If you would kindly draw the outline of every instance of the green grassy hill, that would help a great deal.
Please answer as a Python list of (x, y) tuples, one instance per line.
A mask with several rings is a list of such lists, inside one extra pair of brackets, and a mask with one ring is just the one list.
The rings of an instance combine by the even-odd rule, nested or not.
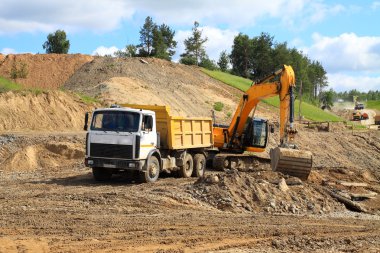
[[(251, 80), (240, 77), (223, 72), (219, 71), (211, 71), (206, 69), (202, 69), (203, 72), (212, 77), (229, 85), (237, 88), (243, 91), (245, 91), (251, 86), (252, 82)], [(332, 113), (322, 110), (319, 108), (305, 102), (302, 102), (301, 107), (301, 111), (303, 116), (309, 120), (318, 121), (343, 121), (343, 119)], [(280, 97), (277, 96), (266, 99), (262, 101), (266, 103), (279, 108), (279, 98)], [(299, 113), (299, 102), (297, 99), (295, 102), (295, 116), (297, 117)]]
[(366, 107), (370, 109), (374, 109), (380, 111), (380, 101), (378, 100), (371, 100), (366, 102)]

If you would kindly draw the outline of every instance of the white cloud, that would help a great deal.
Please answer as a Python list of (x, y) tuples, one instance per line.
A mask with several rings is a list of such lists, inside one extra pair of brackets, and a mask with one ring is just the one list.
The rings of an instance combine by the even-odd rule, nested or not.
[(305, 21), (318, 22), (330, 15), (338, 14), (345, 9), (342, 5), (329, 5), (320, 0), (316, 1), (306, 0), (274, 0), (270, 1), (252, 0), (241, 0), (237, 1), (223, 0), (194, 0), (190, 1), (154, 0), (143, 0), (139, 1), (131, 0), (99, 0), (95, 1), (81, 0), (67, 0), (63, 1), (55, 0), (48, 1), (44, 0), (1, 0), (0, 5), (0, 34), (23, 32), (50, 32), (60, 28), (70, 32), (81, 30), (91, 30), (97, 32), (111, 31), (120, 26), (125, 19), (133, 19), (139, 16), (152, 16), (156, 22), (171, 25), (191, 25), (196, 20), (202, 24), (213, 26), (220, 25), (234, 29), (241, 27), (252, 27), (262, 19), (277, 19), (280, 25), (291, 25), (296, 27), (309, 22)]
[[(238, 33), (238, 31), (229, 30), (229, 29), (224, 30), (213, 27), (207, 26), (205, 27), (199, 27), (200, 30), (202, 30), (202, 36), (203, 38), (207, 37), (208, 39), (205, 44), (205, 49), (210, 59), (217, 61), (219, 58), (220, 54), (223, 50), (230, 51), (233, 43), (234, 38)], [(190, 36), (191, 36), (192, 30), (182, 31), (181, 30), (176, 33), (175, 39), (178, 43), (176, 51), (176, 55), (173, 57), (176, 62), (178, 59), (180, 54), (184, 53), (185, 47), (183, 41)]]
[(206, 23), (210, 25), (223, 24), (227, 24), (231, 27), (251, 26), (255, 24), (258, 19), (267, 17), (274, 18), (278, 18), (282, 19), (286, 16), (290, 17), (296, 15), (300, 9), (302, 9), (308, 0), (274, 0), (270, 1), (252, 0), (229, 1), (227, 0), (210, 0), (206, 1), (202, 0), (184, 1), (160, 0), (162, 1), (150, 0), (139, 1), (136, 7), (144, 10), (149, 13), (152, 13), (159, 22), (165, 22), (179, 24), (191, 24), (196, 20), (202, 24)]
[(336, 15), (337, 14), (341, 12), (345, 11), (345, 7), (342, 5), (336, 4), (338, 5), (328, 5), (321, 2), (315, 1), (310, 4), (310, 8), (308, 10), (310, 15), (310, 19), (309, 19), (312, 23), (316, 23), (321, 21), (327, 17), (328, 16)]
[(101, 46), (97, 48), (92, 52), (92, 55), (97, 55), (102, 56), (109, 55), (114, 56), (114, 53), (119, 50), (117, 47), (113, 46), (109, 47)]
[(10, 54), (16, 54), (17, 52), (15, 49), (11, 48), (3, 48), (0, 52), (0, 53), (5, 55)]
[(106, 0), (89, 1), (85, 0), (73, 0), (57, 1), (35, 0), (31, 1), (23, 0), (2, 0), (0, 3), (0, 34), (23, 32), (34, 32), (38, 31), (49, 32), (59, 28), (69, 31), (74, 31), (84, 29), (88, 29), (96, 31), (107, 31), (115, 29), (123, 18), (131, 18), (135, 10), (128, 1), (116, 0), (112, 1)]
[(372, 11), (373, 10), (376, 10), (380, 8), (380, 1), (374, 1), (371, 6)]
[(362, 75), (364, 76), (353, 76), (345, 74), (338, 73), (336, 74), (328, 74), (329, 86), (330, 87), (334, 89), (336, 91), (342, 91), (355, 89), (363, 92), (367, 92), (370, 90), (380, 90), (380, 77), (373, 77)]
[(345, 71), (360, 71), (368, 73), (380, 72), (380, 37), (358, 36), (354, 33), (344, 33), (336, 37), (327, 37), (316, 33), (312, 36), (314, 41), (312, 46), (304, 49), (304, 52), (308, 54), (310, 58), (320, 61), (329, 73), (335, 73)]

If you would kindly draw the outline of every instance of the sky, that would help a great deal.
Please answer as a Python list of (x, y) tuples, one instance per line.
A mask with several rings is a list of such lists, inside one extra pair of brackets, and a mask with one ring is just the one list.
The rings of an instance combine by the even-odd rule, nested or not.
[(156, 24), (165, 23), (176, 31), (175, 38), (178, 44), (173, 60), (178, 61), (180, 54), (184, 52), (183, 42), (191, 33), (194, 21), (198, 21), (203, 34), (208, 40), (205, 45), (206, 51), (210, 58), (217, 61), (222, 50), (230, 52), (234, 37), (241, 32), (251, 37), (259, 36), (261, 32), (269, 33), (278, 42), (287, 42), (289, 47), (294, 47), (301, 51), (311, 59), (320, 61), (327, 72), (329, 87), (337, 91), (356, 89), (360, 91), (380, 90), (380, 0), (273, 0), (269, 1), (257, 0), (176, 0), (64, 0), (0, 0), (0, 54), (29, 53), (45, 53), (42, 45), (46, 40), (47, 35), (61, 28), (65, 31), (70, 42), (70, 53), (98, 55), (113, 54), (116, 50), (124, 49), (127, 44), (139, 44), (139, 32), (147, 16), (151, 16)]

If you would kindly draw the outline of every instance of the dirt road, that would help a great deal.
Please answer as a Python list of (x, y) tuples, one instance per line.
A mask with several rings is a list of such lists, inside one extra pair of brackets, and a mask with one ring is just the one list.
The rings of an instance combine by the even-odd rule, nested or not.
[[(380, 247), (380, 216), (354, 213), (341, 209), (337, 212), (304, 213), (298, 214), (281, 213), (275, 214), (259, 211), (248, 211), (243, 208), (235, 208), (228, 211), (217, 208), (204, 199), (197, 198), (194, 194), (196, 179), (184, 179), (169, 177), (163, 178), (154, 184), (135, 184), (129, 177), (119, 176), (106, 183), (96, 183), (88, 169), (83, 166), (81, 159), (67, 161), (60, 166), (40, 167), (33, 170), (3, 170), (0, 174), (0, 252), (295, 252), (299, 251), (332, 252), (377, 252)], [(68, 141), (75, 142), (84, 136), (71, 136), (67, 134), (58, 137), (60, 142)], [(250, 176), (253, 172), (241, 172), (238, 179), (252, 180)], [(304, 185), (303, 196), (311, 199), (308, 186)], [(222, 177), (226, 173), (216, 172), (207, 172)], [(50, 136), (36, 136), (44, 142)], [(258, 178), (262, 172), (256, 172), (254, 178)], [(209, 196), (215, 190), (209, 189), (210, 193), (202, 196)], [(23, 142), (28, 142), (29, 137), (24, 137)], [(226, 183), (222, 188), (231, 186)]]

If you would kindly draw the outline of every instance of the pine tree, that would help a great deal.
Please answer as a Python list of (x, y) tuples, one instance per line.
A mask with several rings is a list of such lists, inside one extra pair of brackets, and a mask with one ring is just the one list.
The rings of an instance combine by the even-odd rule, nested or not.
[(181, 63), (198, 65), (201, 63), (202, 59), (206, 57), (207, 56), (204, 48), (204, 44), (208, 39), (207, 37), (203, 38), (202, 37), (202, 32), (199, 28), (199, 24), (196, 20), (192, 29), (192, 35), (184, 41), (185, 47), (185, 51), (186, 52), (181, 55)]
[(139, 55), (142, 56), (151, 56), (153, 48), (153, 32), (157, 25), (155, 24), (150, 16), (148, 16), (145, 20), (145, 22), (143, 26), (140, 30), (140, 40), (141, 44), (139, 46)]
[(175, 31), (171, 30), (170, 27), (165, 24), (161, 24), (158, 28), (157, 25), (153, 31), (153, 50), (152, 55), (155, 57), (168, 60), (171, 60), (171, 58), (175, 53), (174, 47), (175, 48), (177, 44), (177, 43), (174, 39)]
[(229, 59), (229, 57), (226, 51), (227, 50), (225, 50), (221, 52), (220, 55), (219, 59), (217, 63), (221, 71), (226, 72), (228, 67)]

